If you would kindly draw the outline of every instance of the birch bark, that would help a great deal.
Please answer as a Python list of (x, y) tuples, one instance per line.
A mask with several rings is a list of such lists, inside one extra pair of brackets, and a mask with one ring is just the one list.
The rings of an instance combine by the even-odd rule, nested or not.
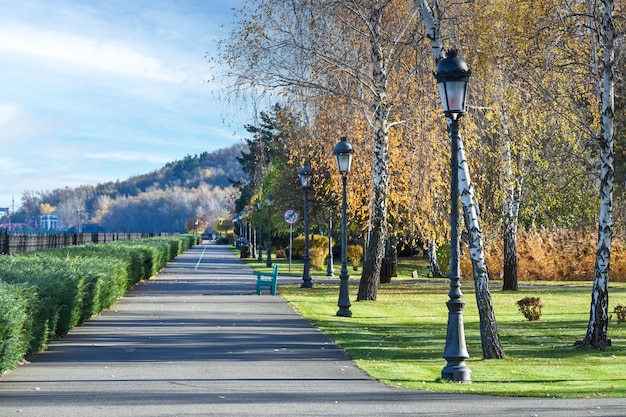
[(387, 214), (389, 174), (389, 157), (388, 117), (387, 86), (388, 76), (385, 61), (385, 54), (381, 43), (382, 15), (385, 6), (379, 8), (372, 6), (369, 10), (368, 22), (371, 44), (371, 58), (373, 71), (374, 91), (374, 116), (375, 140), (372, 217), (372, 230), (364, 264), (356, 301), (371, 300), (376, 300), (379, 282), (379, 277), (385, 249), (385, 242), (388, 232)]
[[(312, 2), (308, 0), (256, 0), (245, 3), (253, 7), (241, 9), (241, 17), (229, 40), (221, 45), (221, 59), (228, 63), (231, 70), (226, 76), (234, 80), (231, 87), (234, 92), (245, 90), (269, 92), (289, 97), (300, 95), (306, 99), (316, 97), (339, 97), (349, 109), (345, 119), (352, 118), (354, 109), (362, 110), (368, 127), (372, 130), (374, 153), (372, 160), (371, 229), (357, 300), (376, 300), (385, 241), (388, 236), (389, 129), (403, 122), (394, 106), (403, 96), (419, 66), (417, 62), (408, 67), (406, 51), (412, 52), (417, 39), (417, 12), (409, 2), (405, 5), (389, 0), (321, 0)], [(344, 128), (351, 125), (352, 121), (346, 120)], [(362, 155), (363, 160), (369, 160), (370, 155)]]
[(506, 191), (506, 196), (503, 205), (503, 253), (504, 257), (503, 264), (503, 290), (518, 291), (518, 286), (517, 237), (517, 230), (518, 218), (521, 196), (521, 184), (514, 179), (512, 167), (511, 142), (508, 127), (506, 110), (505, 109), (502, 137), (504, 141), (503, 157), (504, 161), (504, 180)]
[(471, 183), (467, 161), (462, 140), (460, 136), (457, 142), (459, 162), (459, 191), (463, 208), (464, 222), (468, 232), (470, 257), (472, 262), (475, 291), (477, 304), (480, 320), (480, 328), (483, 359), (503, 359), (505, 355), (500, 339), (489, 286), (488, 271), (484, 254), (484, 247), (481, 228), (479, 210), (475, 203), (474, 189)]
[[(465, 222), (469, 237), (470, 254), (472, 262), (476, 297), (480, 321), (481, 341), (484, 359), (500, 359), (505, 357), (500, 340), (491, 296), (488, 283), (488, 273), (484, 256), (484, 249), (478, 208), (475, 203), (473, 188), (470, 181), (469, 169), (467, 163), (462, 142), (460, 136), (457, 144), (459, 152), (459, 192), (461, 196)], [(426, 26), (436, 62), (444, 58), (443, 45), (439, 29), (439, 22), (434, 15), (426, 0), (414, 0), (422, 18)]]
[(602, 107), (601, 130), (599, 140), (599, 152), (601, 168), (600, 177), (601, 184), (599, 193), (601, 198), (598, 227), (598, 241), (596, 249), (596, 260), (594, 270), (594, 281), (591, 300), (590, 316), (586, 337), (577, 343), (578, 347), (588, 345), (602, 350), (611, 345), (611, 341), (608, 337), (608, 310), (609, 296), (608, 289), (610, 273), (610, 258), (613, 223), (612, 214), (612, 208), (614, 177), (614, 154), (613, 150), (614, 138), (614, 71), (617, 42), (617, 35), (614, 23), (614, 0), (602, 0), (602, 24), (600, 30), (600, 42), (603, 49), (602, 100)]
[(428, 244), (427, 250), (430, 268), (431, 273), (433, 277), (440, 277), (443, 275), (440, 268), (437, 260), (436, 251), (436, 243), (435, 239), (431, 239)]

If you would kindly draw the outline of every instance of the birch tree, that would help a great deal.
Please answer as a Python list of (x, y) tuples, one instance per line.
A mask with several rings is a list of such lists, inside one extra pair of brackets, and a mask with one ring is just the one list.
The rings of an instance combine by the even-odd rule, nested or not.
[(519, 210), (521, 199), (522, 188), (521, 179), (517, 180), (513, 174), (513, 161), (511, 147), (512, 147), (505, 112), (502, 136), (504, 140), (503, 156), (504, 168), (505, 198), (503, 204), (503, 253), (504, 257), (503, 262), (503, 289), (517, 291), (518, 285), (517, 238), (517, 231)]
[[(472, 262), (477, 305), (479, 310), (481, 341), (484, 359), (499, 359), (505, 356), (500, 340), (489, 285), (488, 271), (486, 266), (483, 240), (478, 207), (475, 201), (474, 190), (470, 178), (469, 170), (462, 140), (459, 134), (457, 143), (452, 143), (452, 146), (457, 146), (459, 159), (459, 188), (463, 209), (464, 220), (469, 236), (469, 249)], [(419, 11), (427, 30), (436, 63), (445, 57), (443, 49), (443, 41), (440, 30), (440, 22), (426, 0), (415, 0), (416, 7)], [(435, 9), (438, 1), (435, 1)]]
[[(617, 31), (615, 25), (615, 4), (613, 0), (600, 0), (598, 10), (594, 1), (588, 2), (592, 42), (593, 58), (596, 58), (595, 52), (602, 53), (601, 75), (596, 78), (602, 82), (598, 86), (602, 109), (600, 129), (598, 140), (600, 163), (600, 199), (601, 197), (598, 224), (598, 241), (596, 249), (596, 256), (589, 322), (585, 338), (577, 343), (578, 347), (588, 345), (602, 350), (611, 345), (611, 341), (608, 337), (608, 313), (611, 242), (613, 230), (613, 214), (612, 210), (614, 178), (614, 103), (615, 75), (617, 60), (618, 43), (622, 37)], [(599, 55), (595, 61), (599, 62)]]
[(332, 95), (348, 99), (351, 105), (360, 107), (370, 127), (374, 149), (372, 164), (371, 233), (357, 298), (359, 300), (376, 300), (378, 281), (388, 228), (387, 220), (389, 172), (389, 129), (398, 124), (396, 102), (414, 71), (399, 74), (394, 70), (401, 65), (405, 51), (410, 50), (419, 40), (417, 29), (417, 13), (407, 1), (375, 0), (358, 1), (350, 0), (338, 2), (329, 0), (313, 2), (301, 0), (249, 0), (240, 12), (242, 18), (229, 39), (220, 46), (221, 56), (230, 67), (228, 75), (236, 89), (262, 90), (276, 94), (297, 96)]

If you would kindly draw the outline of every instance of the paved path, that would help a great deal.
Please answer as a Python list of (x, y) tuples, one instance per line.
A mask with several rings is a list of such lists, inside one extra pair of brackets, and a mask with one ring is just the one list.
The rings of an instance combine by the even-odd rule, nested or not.
[(0, 416), (92, 417), (107, 416), (292, 416), (518, 416), (529, 417), (626, 416), (626, 399), (574, 400), (502, 398), (431, 393), (391, 388), (372, 380), (356, 368), (335, 344), (294, 312), (280, 296), (255, 295), (254, 275), (227, 248), (216, 246), (197, 246), (172, 261), (159, 275), (133, 289), (110, 310), (86, 323), (52, 344), (47, 351), (30, 358), (30, 362), (0, 378)]

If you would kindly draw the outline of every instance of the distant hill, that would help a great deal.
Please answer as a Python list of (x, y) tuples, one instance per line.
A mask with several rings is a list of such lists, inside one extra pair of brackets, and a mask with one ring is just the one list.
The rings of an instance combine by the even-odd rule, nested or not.
[(230, 147), (217, 150), (210, 153), (206, 152), (195, 156), (188, 155), (181, 160), (170, 162), (157, 171), (131, 177), (123, 181), (111, 182), (98, 185), (95, 190), (97, 195), (105, 195), (114, 198), (120, 195), (135, 196), (142, 192), (159, 189), (163, 190), (175, 187), (195, 188), (202, 184), (206, 184), (211, 186), (228, 187), (232, 181), (237, 181), (245, 177), (240, 164), (237, 160), (246, 145), (242, 144), (237, 144)]
[(120, 231), (184, 231), (184, 222), (191, 216), (200, 214), (209, 218), (227, 216), (230, 209), (228, 205), (233, 199), (229, 197), (234, 191), (231, 185), (246, 177), (237, 159), (246, 148), (246, 144), (237, 144), (226, 148), (193, 156), (188, 155), (181, 160), (170, 162), (158, 170), (126, 179), (95, 185), (84, 185), (72, 188), (68, 187), (47, 191), (25, 191), (22, 196), (21, 208), (13, 215), (13, 219), (32, 219), (29, 226), (36, 227), (35, 223), (42, 211), (42, 207), (56, 211), (64, 228), (92, 220), (107, 226), (107, 230)]

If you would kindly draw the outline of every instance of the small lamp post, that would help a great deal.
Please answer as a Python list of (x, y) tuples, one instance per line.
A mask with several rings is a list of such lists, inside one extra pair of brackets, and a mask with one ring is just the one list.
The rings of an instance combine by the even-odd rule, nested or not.
[(249, 224), (250, 230), (250, 238), (251, 256), (252, 258), (256, 258), (256, 228), (251, 220)]
[(328, 241), (328, 247), (327, 268), (327, 272), (325, 276), (334, 277), (333, 253), (332, 251), (333, 225), (332, 218), (333, 214), (329, 205), (329, 218)]
[(354, 152), (352, 145), (348, 142), (346, 137), (341, 137), (340, 142), (335, 146), (334, 151), (337, 161), (338, 169), (342, 177), (342, 216), (341, 239), (342, 243), (341, 252), (341, 264), (340, 281), (338, 305), (339, 309), (336, 316), (351, 317), (352, 313), (350, 310), (351, 305), (350, 300), (348, 282), (349, 277), (347, 267), (347, 248), (346, 215), (347, 197), (346, 191), (347, 185), (347, 176), (350, 172), (352, 160), (352, 155)]
[(272, 267), (271, 248), (271, 208), (272, 202), (270, 198), (269, 197), (266, 199), (266, 203), (268, 211), (268, 222), (267, 226), (268, 230), (267, 239), (267, 247), (266, 266), (268, 267)]
[(450, 282), (449, 301), (447, 302), (448, 316), (446, 343), (443, 356), (446, 360), (447, 364), (442, 371), (442, 379), (460, 382), (471, 382), (471, 372), (465, 361), (469, 358), (465, 339), (463, 319), (463, 312), (464, 304), (460, 287), (459, 260), (458, 200), (459, 196), (458, 169), (458, 144), (460, 140), (458, 119), (465, 113), (466, 107), (467, 86), (471, 73), (465, 61), (457, 57), (457, 51), (451, 50), (447, 57), (438, 63), (435, 75), (439, 88), (445, 115), (447, 119), (451, 144), (451, 171), (450, 258), (449, 278)]
[(305, 237), (304, 239), (303, 270), (303, 277), (302, 275), (303, 282), (301, 286), (303, 288), (312, 288), (312, 282), (310, 274), (309, 240), (308, 213), (307, 205), (308, 195), (308, 190), (310, 189), (312, 176), (313, 171), (309, 165), (304, 165), (299, 171), (301, 186), (304, 196), (304, 204), (303, 208), (304, 218), (304, 233)]
[[(263, 231), (261, 227), (262, 226), (258, 226), (258, 234), (257, 238), (258, 248), (258, 261), (261, 262), (263, 261), (263, 252), (262, 247), (263, 235)], [(257, 199), (257, 209), (260, 213), (261, 209), (261, 201)]]

